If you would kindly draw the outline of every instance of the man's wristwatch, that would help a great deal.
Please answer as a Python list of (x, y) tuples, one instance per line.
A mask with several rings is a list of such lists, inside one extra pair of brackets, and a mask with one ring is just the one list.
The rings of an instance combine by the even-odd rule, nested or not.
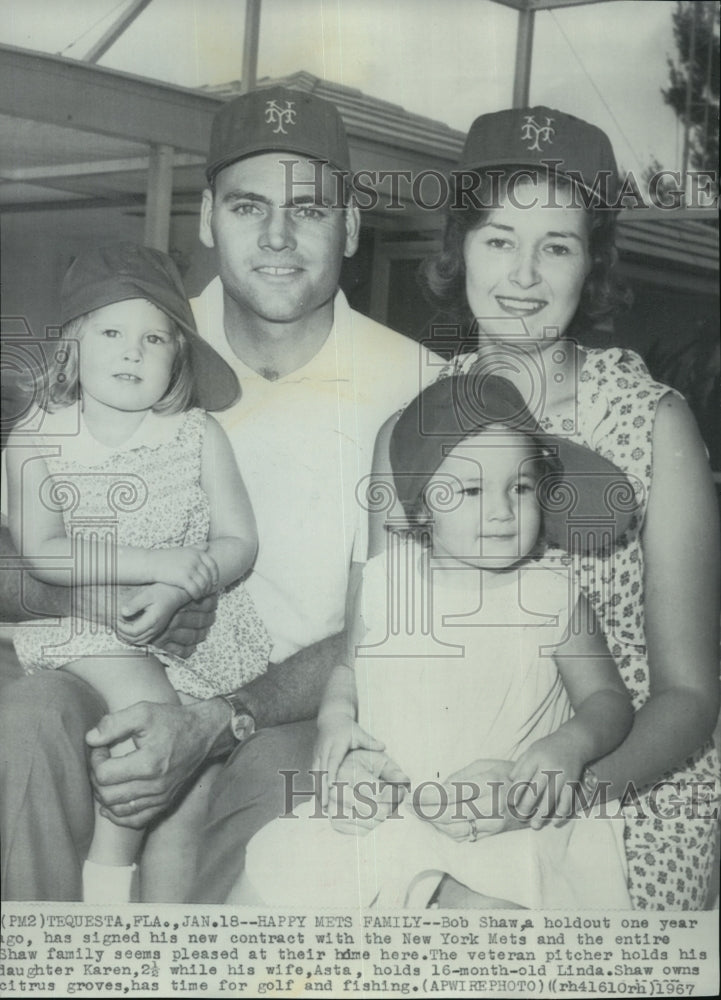
[(232, 715), (229, 723), (231, 732), (234, 738), (238, 743), (242, 743), (255, 733), (256, 727), (254, 715), (245, 703), (241, 694), (237, 692), (232, 692), (221, 696), (229, 705), (232, 711)]

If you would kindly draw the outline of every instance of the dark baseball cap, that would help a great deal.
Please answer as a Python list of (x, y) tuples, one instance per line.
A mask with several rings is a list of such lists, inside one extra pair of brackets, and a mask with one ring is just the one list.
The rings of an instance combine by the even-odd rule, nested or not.
[(69, 267), (62, 284), (60, 302), (60, 318), (63, 325), (94, 310), (120, 301), (139, 298), (153, 303), (181, 327), (189, 344), (196, 402), (205, 409), (222, 410), (232, 405), (240, 397), (240, 386), (235, 373), (213, 348), (199, 336), (192, 311), (175, 263), (169, 256), (155, 249), (132, 243), (120, 243), (90, 250), (79, 255)]
[(296, 154), (323, 161), (343, 171), (350, 171), (350, 156), (344, 123), (334, 104), (307, 93), (278, 86), (253, 91), (231, 100), (218, 111), (213, 121), (206, 173), (209, 184), (220, 170), (245, 157), (276, 151)]
[(599, 128), (567, 113), (543, 106), (529, 108), (514, 108), (478, 116), (470, 127), (456, 172), (506, 166), (535, 167), (567, 177), (591, 192), (604, 204), (614, 204), (618, 188), (618, 171), (612, 146), (606, 134)]
[(597, 453), (568, 439), (544, 433), (529, 411), (520, 393), (512, 383), (497, 374), (471, 373), (443, 378), (423, 390), (401, 414), (392, 431), (389, 448), (396, 493), (410, 522), (416, 521), (427, 484), (450, 452), (466, 438), (483, 432), (503, 438), (510, 430), (531, 436), (545, 467), (539, 490), (545, 536), (552, 544), (569, 548), (569, 537), (580, 551), (596, 548), (599, 537), (618, 538), (627, 529), (638, 504), (631, 481), (621, 470)]

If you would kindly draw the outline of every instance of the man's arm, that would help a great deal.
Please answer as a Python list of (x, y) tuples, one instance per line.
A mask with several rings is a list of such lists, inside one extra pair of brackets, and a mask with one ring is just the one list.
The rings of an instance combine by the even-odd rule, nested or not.
[[(8, 528), (3, 525), (0, 529), (0, 556), (3, 562), (0, 573), (0, 619), (6, 622), (17, 622), (39, 617), (48, 616), (68, 617), (72, 612), (104, 624), (112, 624), (113, 612), (112, 587), (84, 587), (73, 589), (69, 587), (46, 583), (34, 577), (28, 569), (21, 567), (21, 559), (14, 545)], [(129, 587), (117, 587), (114, 599), (119, 603), (143, 588)]]
[[(0, 622), (16, 622), (45, 617), (66, 617), (73, 613), (93, 621), (116, 626), (116, 608), (127, 607), (133, 612), (139, 612), (147, 605), (147, 596), (153, 589), (144, 586), (94, 587), (69, 588), (45, 583), (37, 579), (27, 570), (20, 567), (20, 558), (14, 546), (7, 526), (0, 528), (0, 557), (4, 563), (0, 567)], [(206, 636), (214, 619), (217, 596), (211, 595), (199, 601), (189, 601), (175, 613), (154, 641), (165, 650), (186, 659)], [(136, 627), (135, 621), (127, 621), (122, 628), (123, 636), (130, 643), (139, 641), (133, 632)]]
[(19, 568), (19, 557), (12, 542), (8, 528), (3, 525), (0, 529), (0, 555), (4, 564), (0, 573), (0, 619), (6, 622), (22, 621), (40, 615), (65, 617), (70, 614), (71, 598), (70, 588), (50, 585), (37, 580), (26, 570)]
[(339, 633), (298, 652), (279, 664), (270, 664), (266, 673), (254, 679), (241, 689), (244, 699), (255, 718), (257, 727), (264, 728), (316, 717), (327, 681), (334, 667), (346, 661), (347, 641), (345, 633)]
[[(236, 745), (230, 730), (231, 707), (221, 698), (217, 697), (185, 706), (158, 705), (144, 702), (104, 717), (88, 735), (95, 790), (107, 816), (120, 825), (141, 828), (167, 809), (187, 780), (204, 761), (229, 754)], [(268, 672), (239, 690), (261, 728), (311, 718), (316, 714), (326, 679), (333, 668), (346, 654), (346, 634), (340, 633), (300, 651), (281, 663), (270, 665)], [(138, 749), (123, 757), (110, 757), (108, 746), (125, 738), (133, 738)]]
[[(302, 650), (278, 664), (270, 664), (267, 673), (256, 678), (242, 689), (242, 694), (255, 718), (257, 726), (261, 728), (314, 718), (317, 714), (327, 682), (335, 666), (350, 663), (348, 632), (343, 631)], [(350, 567), (346, 598), (345, 623), (354, 623), (364, 564), (353, 562)]]
[[(167, 809), (178, 791), (203, 761), (228, 755), (237, 746), (230, 730), (231, 708), (224, 699), (217, 697), (185, 706), (157, 705), (142, 703), (104, 717), (86, 739), (91, 747), (92, 774), (97, 795), (110, 818), (121, 825), (139, 828)], [(256, 728), (266, 728), (316, 717), (328, 676), (337, 664), (348, 662), (347, 634), (343, 631), (305, 648), (278, 664), (270, 664), (267, 672), (238, 690), (256, 720)], [(346, 601), (346, 620), (350, 620), (359, 589), (363, 566), (355, 563), (351, 565)], [(111, 744), (126, 738), (134, 739), (137, 749), (124, 757), (111, 758), (108, 749)]]

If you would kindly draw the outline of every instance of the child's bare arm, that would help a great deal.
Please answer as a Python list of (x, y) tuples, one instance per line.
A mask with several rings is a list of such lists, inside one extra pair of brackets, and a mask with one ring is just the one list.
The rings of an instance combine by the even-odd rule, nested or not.
[(144, 584), (160, 582), (182, 588), (195, 600), (201, 599), (217, 585), (217, 570), (214, 562), (201, 547), (170, 549), (149, 549), (125, 546), (109, 546), (104, 538), (81, 538), (74, 544), (66, 532), (60, 505), (71, 494), (62, 486), (54, 493), (43, 446), (11, 435), (7, 455), (8, 485), (8, 517), (10, 533), (16, 549), (33, 576), (46, 583), (72, 587)]
[(212, 416), (208, 415), (201, 462), (201, 484), (210, 501), (210, 530), (207, 551), (218, 566), (220, 587), (226, 586), (244, 576), (251, 567), (256, 555), (258, 542), (255, 518), (249, 498), (230, 443), (224, 431)]
[(327, 806), (329, 786), (336, 780), (338, 771), (348, 751), (355, 749), (383, 750), (385, 745), (368, 734), (356, 721), (358, 706), (357, 690), (354, 668), (354, 650), (365, 631), (360, 611), (360, 590), (355, 588), (346, 613), (350, 623), (348, 631), (347, 663), (337, 665), (331, 672), (322, 697), (317, 720), (318, 731), (313, 758), (312, 768), (327, 773), (323, 785), (323, 804)]
[(540, 826), (555, 812), (558, 816), (568, 815), (574, 797), (569, 782), (578, 782), (585, 766), (608, 753), (621, 743), (630, 730), (633, 720), (633, 711), (628, 694), (598, 626), (594, 613), (585, 598), (581, 596), (574, 610), (570, 627), (563, 643), (559, 646), (555, 659), (575, 714), (554, 733), (537, 741), (515, 763), (511, 776), (515, 781), (530, 782), (529, 787), (519, 799), (519, 810), (527, 814), (536, 806), (538, 812), (532, 821), (532, 826)]
[(592, 608), (585, 597), (581, 595), (575, 607), (569, 632), (555, 659), (575, 713), (573, 718), (561, 728), (576, 739), (583, 752), (584, 765), (608, 753), (622, 742), (630, 730), (633, 720), (633, 712), (629, 695), (607, 646)]

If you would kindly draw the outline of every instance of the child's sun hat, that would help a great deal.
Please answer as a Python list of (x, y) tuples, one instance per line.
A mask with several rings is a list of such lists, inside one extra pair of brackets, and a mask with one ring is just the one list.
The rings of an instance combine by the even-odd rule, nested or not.
[(637, 492), (641, 487), (610, 462), (592, 450), (563, 437), (543, 432), (514, 385), (505, 378), (489, 373), (469, 373), (443, 378), (427, 387), (402, 412), (393, 429), (390, 440), (390, 458), (396, 492), (410, 524), (417, 523), (424, 506), (425, 488), (448, 454), (464, 440), (481, 432), (497, 436), (500, 445), (510, 432), (520, 432), (533, 439), (543, 470), (538, 485), (538, 498), (543, 514), (544, 532), (547, 542), (571, 551), (591, 551), (606, 549), (628, 530), (639, 507)]
[(139, 298), (147, 300), (164, 312), (181, 328), (188, 342), (197, 404), (207, 410), (223, 410), (234, 404), (240, 397), (240, 386), (234, 371), (209, 344), (200, 337), (180, 275), (172, 258), (158, 250), (133, 243), (120, 243), (83, 252), (75, 259), (66, 273), (61, 290), (60, 319), (62, 325), (92, 311), (119, 301)]

